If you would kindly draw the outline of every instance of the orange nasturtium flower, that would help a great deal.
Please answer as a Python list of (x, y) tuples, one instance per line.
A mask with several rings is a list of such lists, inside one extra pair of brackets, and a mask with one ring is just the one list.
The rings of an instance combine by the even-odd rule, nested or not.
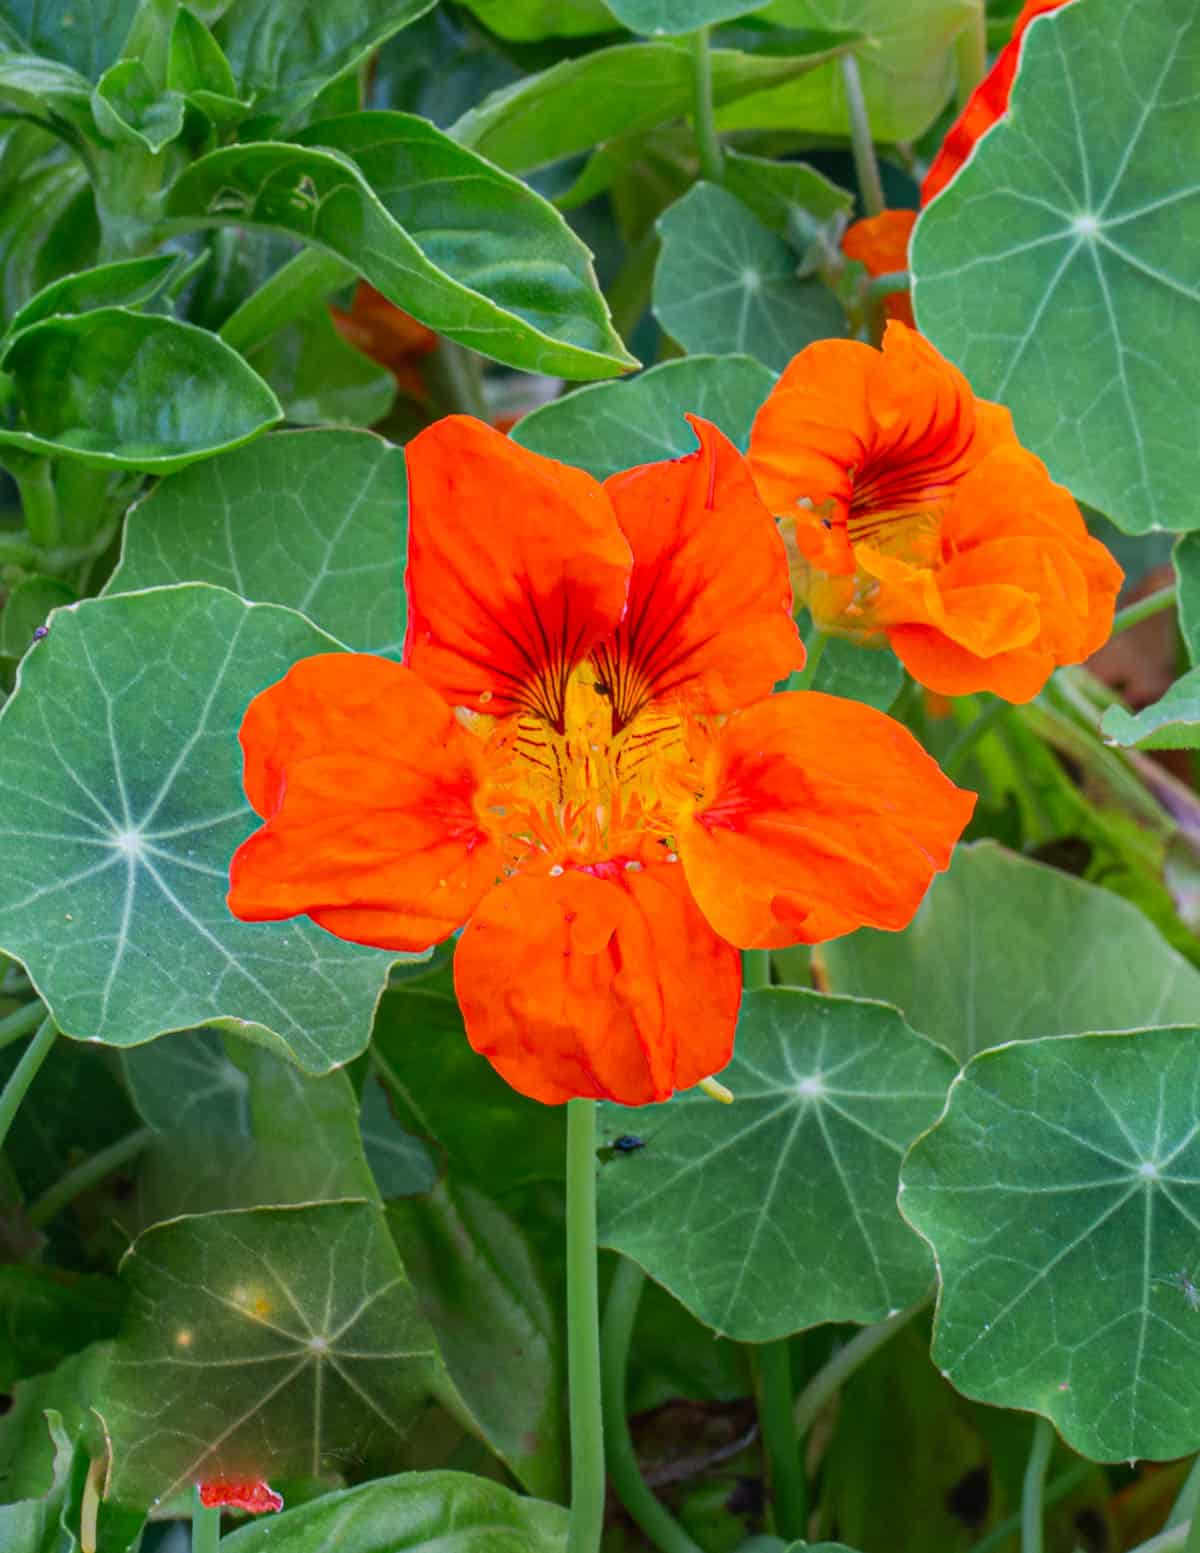
[(796, 355), (756, 416), (749, 457), (763, 499), (777, 515), (791, 521), (799, 553), (797, 592), (821, 630), (888, 641), (915, 679), (931, 690), (952, 696), (986, 689), (1016, 703), (1036, 695), (1056, 665), (1080, 662), (1107, 640), (1122, 573), (1105, 548), (1089, 535), (1070, 492), (1051, 480), (1042, 462), (1018, 443), (1007, 409), (974, 397), (965, 378), (918, 334), (896, 322), (888, 324), (882, 350), (844, 339), (818, 342)]
[(1059, 8), (1068, 0), (1026, 0), (1009, 41), (997, 56), (990, 70), (972, 93), (960, 114), (946, 134), (921, 186), (921, 204), (928, 204), (953, 178), (971, 154), (977, 142), (1007, 111), (1011, 91), (1018, 69), (1023, 38), (1030, 23), (1039, 15)]
[(786, 550), (739, 453), (709, 423), (693, 418), (699, 451), (596, 481), (586, 473), (525, 450), (479, 422), (459, 415), (433, 424), (409, 444), (409, 623), (404, 665), (361, 653), (307, 658), (251, 703), (241, 729), (247, 796), (265, 822), (235, 853), (228, 903), (241, 919), (277, 920), (301, 913), (345, 939), (411, 952), (446, 938), (467, 921), (453, 967), (469, 1040), (513, 1087), (546, 1103), (593, 1095), (632, 1104), (661, 1100), (721, 1069), (731, 1052), (741, 981), (736, 948), (822, 940), (861, 925), (903, 928), (968, 820), (975, 797), (954, 787), (900, 724), (858, 703), (813, 693), (769, 693), (804, 655), (791, 615)]

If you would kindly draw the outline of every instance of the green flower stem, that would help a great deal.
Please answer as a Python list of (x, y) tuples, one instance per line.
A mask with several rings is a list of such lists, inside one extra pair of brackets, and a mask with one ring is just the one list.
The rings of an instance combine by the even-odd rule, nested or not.
[(61, 516), (53, 476), (53, 466), (50, 459), (34, 455), (27, 458), (12, 458), (12, 450), (6, 450), (5, 461), (18, 486), (26, 532), (34, 544), (41, 550), (53, 549), (62, 542)]
[(572, 1471), (572, 1489), (566, 1553), (598, 1553), (603, 1527), (605, 1492), (605, 1470), (601, 1388), (596, 1228), (596, 1121), (594, 1100), (577, 1098), (568, 1101), (566, 1179), (566, 1246), (569, 1401)]
[(46, 1015), (44, 1005), (37, 999), (17, 1009), (0, 1020), (0, 1049), (8, 1045), (33, 1031)]
[(787, 1542), (803, 1538), (806, 1533), (808, 1510), (807, 1481), (793, 1415), (793, 1393), (789, 1341), (785, 1338), (760, 1345), (752, 1351), (756, 1376), (759, 1423), (766, 1453), (775, 1532)]
[[(1061, 1474), (1047, 1487), (1043, 1496), (1043, 1509), (1047, 1510), (1064, 1499), (1087, 1479), (1094, 1469), (1090, 1462), (1078, 1462)], [(1014, 1534), (1020, 1530), (1021, 1517), (1018, 1512), (1002, 1520), (973, 1548), (972, 1553), (997, 1553), (1009, 1544)]]
[(789, 678), (787, 686), (788, 690), (805, 690), (810, 688), (814, 680), (828, 640), (827, 636), (819, 631), (812, 631), (806, 642), (806, 657), (803, 669), (793, 672)]
[(873, 278), (865, 288), (868, 298), (881, 301), (891, 295), (909, 290), (911, 283), (911, 276), (909, 270), (899, 270), (881, 274)]
[(306, 248), (279, 269), (236, 309), (218, 331), (221, 339), (244, 355), (271, 338), (288, 324), (305, 316), (335, 291), (356, 279), (357, 271), (343, 260), (314, 248)]
[(693, 76), (693, 123), (702, 177), (708, 181), (720, 184), (724, 177), (724, 156), (715, 126), (712, 87), (711, 56), (709, 50), (709, 27), (702, 27), (692, 34), (690, 39)]
[(743, 962), (743, 983), (746, 991), (755, 990), (771, 986), (771, 967), (770, 950), (744, 950), (742, 954)]
[(626, 1379), (628, 1351), (646, 1276), (635, 1262), (623, 1258), (616, 1269), (606, 1303), (601, 1334), (604, 1434), (609, 1460), (609, 1473), (616, 1496), (639, 1527), (663, 1553), (702, 1553), (699, 1548), (669, 1513), (644, 1481), (636, 1456), (626, 1417)]
[(477, 354), (445, 338), (440, 338), (436, 349), (426, 358), (422, 369), (437, 404), (447, 413), (464, 413), (486, 422), (489, 418), (482, 385), (482, 361)]
[(793, 1428), (798, 1441), (802, 1441), (826, 1404), (845, 1381), (880, 1347), (899, 1329), (921, 1312), (932, 1300), (932, 1291), (919, 1301), (881, 1322), (863, 1328), (838, 1351), (807, 1384), (796, 1399), (793, 1414)]
[(220, 1541), (221, 1512), (219, 1507), (207, 1507), (201, 1504), (199, 1485), (194, 1490), (192, 1521), (191, 1553), (217, 1553)]
[(53, 1046), (58, 1033), (54, 1019), (47, 1014), (0, 1093), (0, 1149), (3, 1146), (16, 1113), (29, 1088)]
[(1178, 590), (1176, 584), (1172, 584), (1124, 607), (1115, 614), (1111, 634), (1114, 636), (1171, 607), (1176, 603)]
[(987, 66), (987, 33), (984, 0), (977, 0), (974, 9), (956, 39), (956, 99), (959, 110), (963, 109), (972, 93), (986, 74)]
[(68, 1204), (138, 1155), (155, 1136), (153, 1129), (142, 1127), (87, 1158), (65, 1175), (32, 1204), (27, 1216), (30, 1224), (36, 1229), (49, 1222)]
[(841, 56), (840, 64), (850, 125), (852, 150), (862, 203), (868, 216), (880, 215), (886, 207), (857, 61), (852, 53)]
[(953, 778), (960, 772), (974, 749), (1010, 711), (1010, 703), (997, 697), (976, 716), (957, 738), (950, 748), (942, 762), (943, 769), (946, 775)]
[(1031, 1447), (1023, 1482), (1021, 1509), (1021, 1553), (1044, 1553), (1044, 1495), (1046, 1471), (1055, 1441), (1054, 1430), (1049, 1420), (1038, 1416), (1034, 1423)]

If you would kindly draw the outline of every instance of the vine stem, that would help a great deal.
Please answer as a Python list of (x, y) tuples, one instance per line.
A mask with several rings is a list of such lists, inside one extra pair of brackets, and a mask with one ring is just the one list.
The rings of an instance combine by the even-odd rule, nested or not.
[(57, 1181), (32, 1204), (27, 1216), (31, 1227), (39, 1228), (49, 1222), (68, 1204), (139, 1154), (156, 1135), (152, 1128), (140, 1128), (87, 1158)]
[(807, 1483), (793, 1418), (793, 1392), (789, 1340), (784, 1338), (757, 1346), (753, 1354), (757, 1382), (759, 1419), (767, 1460), (776, 1533), (789, 1543), (805, 1536), (808, 1512)]
[(1055, 1440), (1053, 1427), (1047, 1419), (1037, 1416), (1034, 1426), (1031, 1446), (1022, 1487), (1021, 1520), (1021, 1553), (1044, 1553), (1044, 1498), (1045, 1476)]
[(792, 691), (809, 689), (814, 681), (829, 638), (825, 633), (814, 630), (809, 636), (805, 644), (806, 656), (803, 668), (792, 673), (789, 679), (787, 688)]
[(852, 53), (847, 53), (841, 56), (840, 64), (850, 125), (851, 144), (862, 203), (868, 216), (880, 215), (885, 208), (884, 195), (857, 61)]
[(199, 1484), (194, 1489), (192, 1520), (191, 1553), (217, 1553), (220, 1541), (221, 1509), (216, 1506), (208, 1507), (201, 1504)]
[(958, 736), (942, 761), (943, 770), (947, 776), (954, 778), (962, 769), (970, 755), (983, 738), (1011, 711), (1011, 704), (999, 698), (995, 698), (990, 705), (986, 706)]
[(598, 1553), (603, 1527), (605, 1492), (605, 1466), (600, 1355), (596, 1227), (596, 1124), (595, 1101), (575, 1097), (567, 1105), (566, 1214), (567, 1332), (572, 1483), (566, 1553)]
[(692, 65), (693, 97), (693, 121), (702, 178), (718, 184), (723, 181), (725, 168), (723, 151), (715, 127), (709, 35), (710, 29), (706, 26), (692, 33), (690, 37)]
[(45, 1007), (40, 1001), (35, 1000), (22, 1006), (0, 1020), (0, 1049), (34, 1030), (45, 1016)]
[(52, 1017), (47, 1015), (42, 1021), (36, 1033), (0, 1093), (0, 1148), (3, 1146), (15, 1115), (29, 1088), (49, 1053), (58, 1034), (57, 1027)]
[[(1043, 1497), (1043, 1509), (1047, 1510), (1062, 1500), (1088, 1478), (1093, 1468), (1090, 1462), (1078, 1462), (1056, 1478), (1047, 1488)], [(1012, 1536), (1020, 1530), (1021, 1518), (1019, 1513), (1011, 1515), (996, 1525), (973, 1549), (973, 1553), (996, 1553), (1011, 1542)]]
[(769, 950), (744, 950), (742, 954), (743, 962), (743, 984), (746, 991), (756, 990), (771, 986), (771, 958)]
[(1176, 603), (1178, 590), (1176, 584), (1172, 584), (1124, 607), (1115, 614), (1110, 635), (1115, 636), (1168, 608)]
[(626, 1378), (628, 1354), (638, 1308), (646, 1279), (638, 1264), (623, 1258), (616, 1269), (607, 1299), (601, 1333), (604, 1435), (609, 1458), (609, 1473), (617, 1497), (639, 1527), (663, 1553), (702, 1553), (698, 1546), (677, 1523), (644, 1481), (628, 1427), (626, 1412)]
[(850, 1375), (854, 1372), (901, 1327), (911, 1320), (932, 1301), (932, 1293), (881, 1322), (863, 1328), (832, 1357), (812, 1378), (797, 1397), (793, 1412), (793, 1427), (798, 1440), (802, 1441), (826, 1403)]

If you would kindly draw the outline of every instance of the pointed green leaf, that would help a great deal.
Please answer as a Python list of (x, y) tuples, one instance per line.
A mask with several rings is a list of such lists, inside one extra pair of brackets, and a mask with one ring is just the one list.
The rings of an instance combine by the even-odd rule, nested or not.
[(87, 172), (77, 154), (60, 140), (29, 124), (17, 123), (0, 141), (0, 307), (8, 318), (45, 285), (91, 261), (99, 241), (99, 230)]
[(0, 835), (0, 946), (23, 963), (66, 1034), (127, 1046), (169, 1031), (219, 1022), (283, 1050), (308, 1071), (323, 1072), (361, 1051), (392, 955), (343, 943), (305, 922), (242, 924), (225, 907), (229, 857), (257, 822), (244, 797), (236, 732), (248, 701), (301, 658), (339, 645), (289, 609), (248, 605), (223, 590), (198, 584), (83, 602), (53, 615), (48, 638), (22, 661), (17, 690), (0, 714), (0, 791), (5, 799)]
[(363, 62), (382, 43), (433, 8), (437, 0), (239, 0), (225, 7), (213, 31), (238, 81), (242, 98), (253, 95), (255, 116), (291, 119), (300, 113), (329, 82)]
[[(856, 52), (870, 127), (876, 142), (907, 141), (922, 135), (950, 99), (954, 77), (953, 43), (965, 24), (980, 7), (980, 0), (833, 0), (776, 0), (754, 19), (771, 22), (781, 29), (838, 28), (855, 30), (868, 40)], [(835, 64), (791, 84), (745, 97), (717, 114), (718, 129), (779, 129), (822, 136), (849, 136), (850, 126), (842, 74)], [(787, 32), (776, 41), (769, 28), (761, 35), (763, 48), (788, 48)]]
[(54, 315), (78, 314), (105, 307), (135, 307), (155, 296), (180, 268), (181, 256), (177, 254), (161, 254), (110, 263), (70, 274), (42, 289), (14, 314), (7, 330), (13, 335), (35, 323)]
[(457, 1407), (528, 1492), (554, 1500), (566, 1497), (566, 1376), (560, 1315), (551, 1302), (532, 1247), (516, 1220), (495, 1202), (470, 1186), (442, 1181), (428, 1197), (390, 1205), (387, 1218), (422, 1307), (432, 1325), (456, 1395)]
[(1134, 715), (1116, 704), (1106, 709), (1101, 720), (1101, 730), (1107, 743), (1119, 746), (1146, 749), (1200, 749), (1200, 665), (1185, 673), (1159, 701)]
[(1126, 1029), (1193, 1019), (1200, 1010), (1200, 973), (1168, 945), (1136, 907), (1112, 893), (985, 841), (957, 848), (949, 871), (936, 877), (911, 926), (895, 934), (864, 929), (821, 948), (834, 991), (887, 1000), (901, 1009), (909, 1023), (965, 1059), (982, 1049), (1009, 1041), (1099, 1029)]
[(406, 613), (402, 573), (407, 545), (406, 475), (403, 451), (365, 431), (315, 430), (273, 433), (250, 447), (207, 461), (162, 482), (132, 510), (127, 520), (121, 560), (105, 591), (124, 593), (168, 583), (195, 580), (218, 584), (255, 601), (291, 606), (355, 650), (397, 656), (403, 641)]
[(404, 1129), (441, 1147), (453, 1173), (495, 1196), (530, 1182), (562, 1179), (566, 1123), (562, 1107), (548, 1107), (523, 1097), (509, 1087), (469, 1045), (448, 974), (444, 972), (396, 986), (383, 998), (375, 1026), (371, 1053)]
[(774, 988), (749, 994), (744, 1001), (734, 1058), (720, 1076), (736, 1098), (721, 1106), (698, 1089), (677, 1096), (666, 1105), (633, 1109), (604, 1104), (599, 1114), (603, 1136), (636, 1133), (646, 1146), (602, 1165), (599, 1180), (600, 1243), (634, 1259), (712, 1329), (743, 1342), (767, 1342), (824, 1321), (875, 1322), (916, 1300), (932, 1282), (933, 1266), (894, 1208), (899, 1160), (905, 1148), (940, 1112), (956, 1066), (946, 1052), (907, 1028), (895, 1010), (879, 1004), (827, 997), (797, 989)]
[[(660, 41), (616, 45), (571, 58), (496, 92), (458, 119), (449, 132), (455, 139), (512, 172), (527, 172), (598, 145), (611, 137), (636, 133), (690, 114), (694, 90), (690, 49), (687, 43)], [(711, 50), (713, 100), (719, 104), (794, 79), (837, 57), (856, 41), (856, 34), (812, 33), (787, 56), (753, 55), (725, 49)]]
[(575, 378), (605, 377), (634, 364), (616, 335), (592, 271), (590, 254), (552, 207), (529, 188), (456, 143), (424, 120), (400, 113), (366, 112), (323, 121), (298, 135), (296, 143), (261, 142), (216, 150), (185, 171), (168, 194), (166, 215), (185, 227), (228, 223), (285, 231), (347, 261), (388, 298), (436, 331), (511, 366)]
[(216, 39), (202, 20), (185, 5), (181, 5), (173, 23), (169, 41), (166, 80), (169, 89), (188, 95), (199, 92), (233, 100), (238, 98), (238, 88), (229, 62)]
[(121, 59), (104, 73), (92, 94), (92, 111), (96, 127), (101, 136), (119, 146), (124, 145), (156, 154), (178, 137), (183, 128), (185, 108), (183, 96), (174, 92), (160, 92), (139, 59)]
[(526, 1498), (482, 1477), (446, 1471), (404, 1474), (329, 1494), (281, 1515), (253, 1522), (222, 1541), (222, 1553), (332, 1553), (334, 1546), (348, 1553), (499, 1553), (563, 1553), (568, 1513), (560, 1506)]
[(611, 10), (600, 0), (464, 0), (465, 7), (496, 35), (518, 41), (535, 41), (547, 37), (574, 37), (614, 30), (616, 24)]
[(283, 416), (274, 394), (240, 356), (209, 332), (167, 317), (142, 315), (122, 308), (101, 308), (77, 316), (48, 318), (23, 331), (8, 347), (0, 366), (12, 376), (26, 429), (0, 429), (0, 446), (79, 459), (90, 466), (167, 473), (246, 442)]
[(1092, 0), (1042, 16), (1029, 27), (1008, 112), (919, 222), (911, 253), (916, 311), (921, 330), (967, 374), (976, 393), (1010, 407), (1019, 436), (1076, 495), (1131, 533), (1199, 526), (1195, 496), (1200, 479), (1200, 400), (1180, 392), (1200, 352), (1200, 297), (1190, 256), (1200, 247), (1200, 187), (1178, 171), (1178, 148), (1200, 140), (1200, 104), (1193, 89), (1200, 63), (1200, 17), (1188, 0), (1153, 0), (1131, 9), (1123, 0)]
[(782, 371), (797, 351), (816, 339), (846, 334), (845, 314), (833, 293), (818, 280), (798, 280), (795, 255), (787, 243), (762, 224), (737, 198), (715, 185), (699, 183), (658, 219), (662, 245), (654, 278), (653, 308), (660, 325), (688, 351), (745, 352), (775, 371)]
[(648, 36), (687, 34), (702, 26), (708, 26), (763, 9), (769, 0), (607, 0), (608, 7), (619, 22), (632, 31)]
[(141, 0), (0, 0), (0, 39), (15, 47), (23, 44), (29, 52), (67, 65), (93, 82), (119, 57)]
[(30, 54), (11, 53), (6, 50), (0, 36), (0, 102), (55, 127), (89, 135), (94, 133), (91, 109), (91, 89), (87, 80), (68, 66)]
[(774, 374), (750, 356), (697, 356), (667, 362), (620, 382), (584, 387), (523, 417), (512, 433), (513, 440), (536, 452), (579, 466), (600, 479), (638, 464), (682, 456), (694, 450), (697, 440), (685, 416), (691, 412), (715, 423), (744, 453), (755, 414), (774, 384)]
[(154, 1504), (204, 1476), (316, 1477), (345, 1465), (346, 1457), (390, 1444), (405, 1433), (431, 1373), (434, 1345), (378, 1209), (368, 1202), (337, 1202), (183, 1217), (152, 1228), (137, 1239), (121, 1266), (132, 1295), (130, 1316), (113, 1352), (102, 1403), (114, 1446), (113, 1496), (121, 1503)]
[(905, 1161), (900, 1201), (906, 1218), (928, 1239), (937, 1258), (942, 1282), (933, 1349), (934, 1360), (958, 1389), (987, 1403), (1046, 1414), (1073, 1449), (1097, 1461), (1184, 1456), (1200, 1447), (1200, 1410), (1194, 1378), (1200, 1359), (1200, 1323), (1190, 1295), (1200, 1250), (1200, 1133), (1194, 1100), (1200, 1081), (1200, 1029), (1179, 1027), (1016, 1043), (974, 1058), (953, 1088), (944, 1119), (914, 1147)]

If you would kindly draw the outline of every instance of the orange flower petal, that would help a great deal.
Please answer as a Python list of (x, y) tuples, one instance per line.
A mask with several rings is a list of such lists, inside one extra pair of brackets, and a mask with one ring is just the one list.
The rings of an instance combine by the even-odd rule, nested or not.
[(198, 1484), (201, 1504), (207, 1507), (232, 1507), (253, 1514), (277, 1512), (283, 1509), (284, 1501), (281, 1495), (276, 1492), (264, 1480), (246, 1479), (213, 1478)]
[(1007, 110), (1010, 94), (1019, 64), (1021, 45), (1028, 26), (1037, 15), (1059, 8), (1067, 0), (1026, 0), (1009, 41), (997, 56), (991, 69), (975, 89), (958, 117), (947, 132), (921, 186), (921, 204), (926, 205), (949, 183), (970, 155), (978, 141)]
[(569, 868), (559, 876), (518, 876), (496, 887), (483, 901), (459, 943), (454, 961), (455, 983), (470, 1042), (514, 1089), (549, 1104), (587, 1095), (637, 1105), (663, 1100), (722, 1068), (730, 1058), (742, 983), (738, 952), (715, 935), (693, 902), (681, 867), (662, 862), (634, 871), (617, 864), (599, 864), (591, 871)]
[(935, 872), (947, 866), (953, 846), (972, 813), (976, 795), (957, 789), (900, 723), (862, 704), (811, 692), (776, 695), (731, 718), (717, 737), (706, 780), (706, 801), (678, 840), (686, 874), (701, 910), (719, 934), (746, 947), (778, 947), (797, 942), (820, 942), (863, 925), (896, 930), (910, 922)]
[(247, 794), (267, 823), (238, 847), (231, 864), (230, 910), (245, 921), (278, 920), (303, 913), (337, 936), (386, 948), (420, 951), (460, 926), (499, 873), (498, 854), (474, 815), (481, 752), (442, 699), (405, 667), (369, 655), (342, 653), (306, 658), (251, 703), (241, 729)]
[(410, 527), (408, 574), (409, 622), (404, 660), (451, 703), (502, 716), (521, 710), (536, 713), (562, 731), (563, 698), (569, 673), (616, 625), (625, 601), (631, 558), (603, 487), (586, 473), (528, 451), (476, 419), (455, 415), (429, 426), (407, 445)]
[(774, 520), (763, 505), (743, 457), (715, 427), (698, 417), (688, 416), (701, 445), (696, 452), (674, 460), (644, 465), (610, 477), (604, 484), (634, 556), (626, 614), (612, 639), (592, 656), (599, 672), (612, 687), (615, 728), (628, 724), (644, 704), (663, 696), (679, 697), (706, 711), (725, 711), (769, 693), (775, 682), (803, 663), (804, 651), (791, 615), (792, 597), (785, 549)]
[(941, 631), (926, 625), (907, 625), (890, 628), (887, 634), (890, 645), (914, 679), (931, 690), (951, 696), (990, 691), (1015, 705), (1029, 701), (1041, 690), (1055, 666), (1054, 656), (1036, 643), (991, 657), (980, 656), (952, 641)]

